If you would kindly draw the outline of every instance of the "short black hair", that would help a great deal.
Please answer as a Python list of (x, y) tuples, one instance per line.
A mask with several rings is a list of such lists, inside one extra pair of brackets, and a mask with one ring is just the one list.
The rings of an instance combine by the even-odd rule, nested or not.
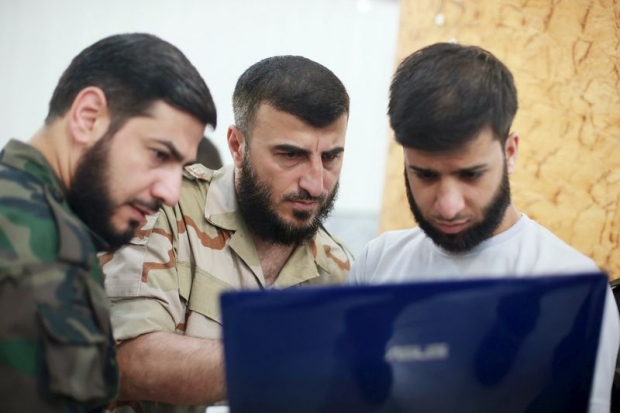
[(206, 125), (216, 126), (216, 109), (208, 87), (196, 69), (179, 49), (167, 42), (153, 35), (141, 33), (130, 33), (110, 36), (97, 42), (85, 49), (74, 58), (61, 77), (50, 101), (48, 114), (45, 120), (47, 124), (66, 114), (79, 92), (89, 86), (99, 87), (105, 94), (111, 118), (111, 129), (119, 129), (129, 118), (145, 115), (155, 102), (161, 100), (173, 107), (194, 117)]
[(466, 46), (449, 43), (437, 43), (415, 52), (406, 58), (398, 67), (391, 84), (388, 114), (397, 142), (405, 147), (430, 152), (451, 152), (459, 149), (476, 137), (486, 127), (490, 127), (498, 140), (504, 145), (518, 107), (517, 93), (512, 74), (506, 66), (491, 53), (477, 46)]
[(285, 55), (266, 58), (253, 65), (244, 72), (238, 80), (233, 95), (233, 108), (236, 126), (248, 137), (253, 126), (254, 118), (260, 104), (266, 103), (278, 110), (294, 115), (310, 125), (316, 127), (324, 127), (330, 124), (343, 115), (349, 115), (349, 96), (344, 85), (334, 73), (320, 64), (302, 56)]

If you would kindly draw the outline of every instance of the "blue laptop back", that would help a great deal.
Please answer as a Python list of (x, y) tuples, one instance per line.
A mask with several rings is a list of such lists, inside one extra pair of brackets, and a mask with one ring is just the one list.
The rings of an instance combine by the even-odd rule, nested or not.
[(345, 413), (388, 412), (586, 412), (588, 403), (608, 278), (603, 274), (432, 282), (354, 287), (321, 287), (280, 291), (240, 291), (224, 293), (221, 298), (228, 398), (232, 413), (257, 412), (282, 413), (330, 412)]

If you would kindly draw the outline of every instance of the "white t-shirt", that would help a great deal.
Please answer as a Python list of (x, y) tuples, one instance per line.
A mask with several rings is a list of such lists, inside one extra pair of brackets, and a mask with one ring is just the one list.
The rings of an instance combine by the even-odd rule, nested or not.
[[(507, 230), (484, 241), (466, 254), (452, 254), (436, 246), (419, 227), (411, 229), (387, 232), (370, 242), (356, 259), (346, 280), (346, 284), (373, 284), (427, 280), (482, 278), (500, 278), (506, 276), (537, 276), (550, 274), (594, 272), (599, 270), (593, 260), (571, 247), (549, 231), (523, 214), (517, 222)], [(620, 342), (620, 322), (614, 298), (609, 288), (604, 310), (602, 328), (597, 358), (589, 411), (609, 413), (610, 408), (611, 389)]]

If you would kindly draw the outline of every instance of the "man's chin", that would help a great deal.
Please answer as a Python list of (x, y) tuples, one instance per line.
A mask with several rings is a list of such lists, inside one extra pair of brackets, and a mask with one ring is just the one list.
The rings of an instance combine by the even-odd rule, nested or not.
[(469, 252), (479, 245), (483, 241), (488, 237), (478, 234), (469, 227), (457, 233), (447, 233), (440, 230), (434, 226), (432, 226), (432, 231), (424, 230), (427, 236), (432, 240), (434, 244), (446, 251), (457, 254), (461, 254)]
[(123, 228), (110, 228), (105, 233), (103, 237), (104, 241), (108, 244), (110, 250), (114, 251), (128, 244), (134, 236), (137, 229), (140, 225), (139, 221), (131, 220), (130, 222), (123, 226)]
[(128, 230), (124, 232), (117, 232), (112, 235), (107, 241), (112, 249), (116, 250), (126, 245), (131, 241), (134, 236), (134, 230)]
[(287, 220), (290, 225), (297, 227), (302, 227), (311, 223), (314, 219), (316, 215), (316, 211), (312, 210), (313, 211), (300, 210), (294, 209), (292, 212), (292, 218)]
[(305, 220), (301, 221), (297, 220), (292, 221), (294, 222), (288, 222), (288, 226), (291, 230), (296, 231), (305, 231), (310, 229), (313, 225), (314, 221), (312, 220)]
[(470, 251), (475, 246), (466, 245), (461, 242), (463, 241), (453, 241), (455, 240), (447, 241), (446, 238), (440, 240), (438, 239), (433, 240), (436, 245), (447, 251), (451, 253), (460, 254), (466, 253)]

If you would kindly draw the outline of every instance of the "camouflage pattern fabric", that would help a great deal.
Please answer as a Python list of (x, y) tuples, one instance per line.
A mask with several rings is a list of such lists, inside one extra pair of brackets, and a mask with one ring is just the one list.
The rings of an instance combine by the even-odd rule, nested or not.
[(35, 148), (12, 139), (0, 154), (0, 412), (73, 412), (102, 411), (102, 407), (117, 395), (118, 387), (118, 372), (109, 317), (108, 300), (102, 287), (102, 274), (97, 260), (94, 242), (99, 242), (70, 210), (64, 199), (63, 186), (43, 156)]
[[(202, 338), (217, 339), (221, 338), (221, 321), (219, 307), (219, 294), (228, 289), (257, 289), (266, 287), (261, 266), (254, 244), (237, 206), (234, 185), (234, 169), (231, 165), (214, 172), (199, 164), (186, 167), (179, 203), (172, 208), (166, 206), (149, 219), (130, 244), (112, 255), (103, 256), (101, 261), (105, 277), (105, 288), (112, 301), (112, 322), (116, 340), (128, 340), (149, 332), (166, 331)], [(272, 288), (301, 288), (313, 285), (342, 283), (348, 273), (352, 259), (346, 248), (322, 228), (309, 242), (296, 248), (278, 276)], [(204, 412), (205, 406), (172, 406), (154, 403), (140, 403), (145, 412)], [(127, 406), (116, 411), (138, 411)]]

